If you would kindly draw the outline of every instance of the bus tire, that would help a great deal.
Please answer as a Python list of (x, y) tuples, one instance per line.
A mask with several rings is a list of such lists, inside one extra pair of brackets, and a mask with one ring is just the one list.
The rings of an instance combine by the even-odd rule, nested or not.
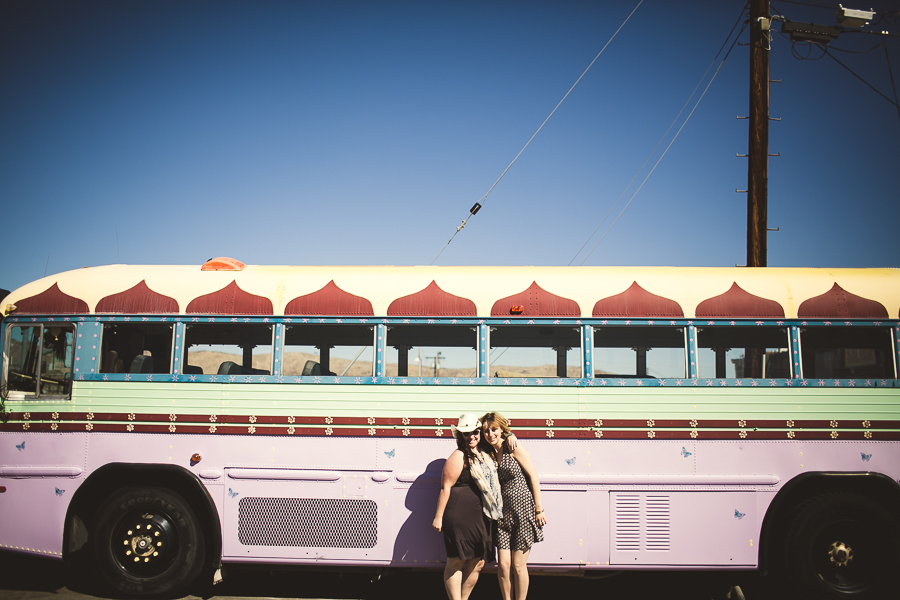
[(205, 543), (197, 517), (186, 501), (178, 493), (162, 488), (148, 487), (144, 488), (125, 488), (117, 491), (99, 508), (93, 546), (97, 569), (103, 581), (115, 592), (132, 597), (179, 597), (202, 570), (205, 551)]
[(785, 546), (787, 575), (802, 598), (880, 599), (886, 598), (900, 560), (900, 526), (887, 510), (872, 500), (856, 493), (840, 492), (817, 496), (802, 505), (789, 529)]

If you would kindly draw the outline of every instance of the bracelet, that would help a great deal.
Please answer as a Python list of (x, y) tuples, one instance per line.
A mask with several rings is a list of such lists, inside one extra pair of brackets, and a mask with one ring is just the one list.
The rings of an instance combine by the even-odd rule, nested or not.
[(536, 510), (536, 514), (540, 514), (544, 512), (544, 510), (542, 509), (540, 510)]

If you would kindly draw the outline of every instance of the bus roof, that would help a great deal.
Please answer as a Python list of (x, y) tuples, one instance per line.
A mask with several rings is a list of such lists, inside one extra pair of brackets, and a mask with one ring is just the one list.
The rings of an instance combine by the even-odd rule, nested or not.
[(104, 314), (170, 314), (371, 316), (616, 318), (661, 319), (727, 318), (900, 319), (900, 269), (883, 269), (650, 267), (424, 266), (253, 266), (218, 258), (204, 265), (113, 265), (78, 269), (39, 279), (11, 292), (0, 307), (5, 315)]

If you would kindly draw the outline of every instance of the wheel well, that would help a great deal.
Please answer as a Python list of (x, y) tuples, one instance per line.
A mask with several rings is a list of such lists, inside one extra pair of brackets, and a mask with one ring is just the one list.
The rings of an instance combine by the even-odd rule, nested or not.
[(826, 493), (842, 491), (865, 495), (891, 512), (900, 500), (900, 483), (880, 473), (864, 472), (806, 472), (792, 479), (781, 488), (769, 506), (762, 524), (760, 542), (759, 564), (761, 573), (766, 574), (770, 564), (777, 564), (777, 558), (769, 555), (769, 548), (783, 548), (786, 535), (800, 505), (810, 498)]
[(220, 567), (221, 551), (221, 529), (219, 515), (212, 498), (200, 480), (192, 473), (183, 467), (175, 465), (120, 463), (109, 463), (95, 470), (77, 490), (69, 507), (66, 517), (63, 543), (64, 559), (81, 549), (86, 542), (95, 525), (95, 516), (98, 509), (109, 496), (118, 489), (129, 487), (159, 487), (171, 490), (179, 494), (187, 501), (198, 517), (206, 543), (206, 567), (212, 569)]

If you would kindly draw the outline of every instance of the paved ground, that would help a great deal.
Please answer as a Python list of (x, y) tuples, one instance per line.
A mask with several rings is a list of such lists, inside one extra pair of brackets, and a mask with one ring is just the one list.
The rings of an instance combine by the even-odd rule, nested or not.
[[(379, 577), (368, 573), (338, 572), (313, 573), (301, 571), (256, 569), (238, 569), (231, 571), (223, 582), (198, 596), (189, 596), (187, 600), (214, 599), (222, 600), (259, 599), (263, 598), (401, 600), (408, 598), (445, 599), (439, 574), (432, 572), (389, 572)], [(629, 572), (602, 579), (589, 579), (555, 576), (532, 576), (529, 597), (536, 599), (579, 600), (583, 598), (600, 598), (608, 600), (721, 600), (741, 598), (732, 587), (739, 584), (746, 600), (771, 600), (771, 594), (764, 593), (757, 577), (752, 573)], [(0, 552), (0, 597), (4, 600), (91, 600), (97, 592), (88, 585), (73, 585), (74, 590), (67, 588), (59, 562)], [(500, 599), (495, 573), (485, 573), (472, 596), (472, 600)]]

